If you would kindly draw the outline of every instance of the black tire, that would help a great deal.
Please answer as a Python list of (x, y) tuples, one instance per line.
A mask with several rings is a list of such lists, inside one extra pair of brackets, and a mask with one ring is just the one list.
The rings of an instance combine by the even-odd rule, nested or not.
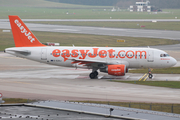
[(94, 72), (96, 76), (98, 76), (98, 72), (96, 71)]
[(149, 78), (152, 79), (153, 75), (151, 74), (149, 74)]
[(97, 77), (95, 73), (93, 72), (94, 73), (90, 73), (89, 76), (91, 79), (95, 79)]

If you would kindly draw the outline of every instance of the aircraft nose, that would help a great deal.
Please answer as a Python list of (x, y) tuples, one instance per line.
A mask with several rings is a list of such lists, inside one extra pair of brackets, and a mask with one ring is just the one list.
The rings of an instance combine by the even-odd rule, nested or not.
[(172, 66), (176, 65), (177, 64), (177, 60), (173, 58), (172, 57), (171, 62)]

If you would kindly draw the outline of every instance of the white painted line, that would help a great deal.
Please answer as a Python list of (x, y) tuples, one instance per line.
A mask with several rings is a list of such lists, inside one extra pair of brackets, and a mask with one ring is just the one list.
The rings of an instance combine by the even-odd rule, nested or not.
[(12, 30), (2, 30), (2, 32), (10, 32)]
[(79, 30), (67, 29), (53, 29), (56, 31), (79, 31)]
[(118, 29), (114, 28), (98, 28), (96, 29), (107, 30), (113, 30), (122, 31), (126, 31), (126, 29), (120, 29), (116, 28)]

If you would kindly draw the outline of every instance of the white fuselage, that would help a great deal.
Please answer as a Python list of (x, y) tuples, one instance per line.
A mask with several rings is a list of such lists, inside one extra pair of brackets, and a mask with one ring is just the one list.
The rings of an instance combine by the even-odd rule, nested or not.
[[(59, 66), (70, 67), (78, 67), (90, 69), (92, 68), (90, 67), (77, 64), (72, 64), (72, 60), (75, 59), (83, 60), (87, 60), (105, 63), (108, 65), (109, 64), (124, 64), (129, 68), (165, 68), (170, 67), (175, 65), (177, 61), (172, 57), (171, 57), (165, 52), (161, 50), (149, 48), (124, 47), (67, 47), (65, 46), (61, 47), (48, 46), (44, 47), (20, 47), (8, 48), (5, 50), (6, 52), (16, 56), (21, 57), (40, 62)], [(29, 53), (30, 54), (26, 54), (19, 52), (14, 52), (17, 51), (28, 51)]]

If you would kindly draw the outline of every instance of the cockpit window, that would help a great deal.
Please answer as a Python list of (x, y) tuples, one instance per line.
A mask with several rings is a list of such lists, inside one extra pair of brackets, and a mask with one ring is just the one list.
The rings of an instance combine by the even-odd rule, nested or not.
[(160, 57), (169, 57), (169, 55), (167, 54), (160, 54)]

